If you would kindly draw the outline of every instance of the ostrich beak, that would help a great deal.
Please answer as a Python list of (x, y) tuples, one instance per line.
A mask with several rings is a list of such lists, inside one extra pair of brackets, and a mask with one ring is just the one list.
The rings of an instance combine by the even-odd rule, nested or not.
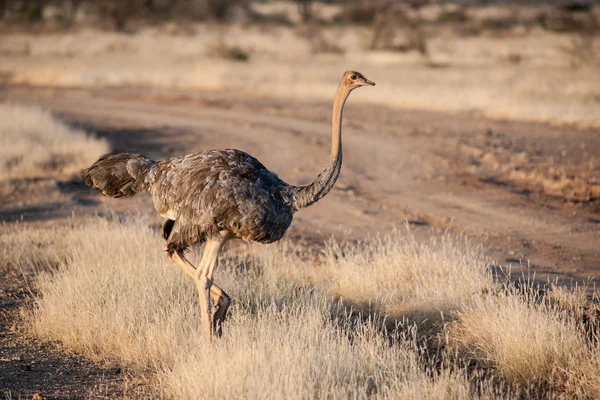
[(362, 78), (364, 79), (364, 85), (374, 86), (376, 85), (375, 82), (372, 81), (366, 78)]

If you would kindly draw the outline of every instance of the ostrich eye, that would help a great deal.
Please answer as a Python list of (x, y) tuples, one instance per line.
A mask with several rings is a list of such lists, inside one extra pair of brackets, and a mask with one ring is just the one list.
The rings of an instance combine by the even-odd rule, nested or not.
[(357, 78), (357, 76), (356, 75), (352, 75), (351, 78), (352, 80), (356, 80)]

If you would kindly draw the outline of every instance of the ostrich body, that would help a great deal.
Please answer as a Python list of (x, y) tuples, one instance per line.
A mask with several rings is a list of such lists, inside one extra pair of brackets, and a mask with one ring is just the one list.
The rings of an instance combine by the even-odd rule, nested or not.
[[(163, 235), (166, 241), (166, 252), (173, 262), (195, 281), (199, 294), (204, 333), (209, 340), (213, 333), (220, 336), (230, 302), (229, 296), (213, 282), (212, 278), (219, 251), (227, 240), (235, 238), (262, 243), (270, 243), (281, 239), (291, 223), (295, 212), (316, 202), (328, 193), (338, 178), (342, 163), (341, 138), (341, 123), (344, 104), (351, 91), (357, 87), (376, 84), (357, 72), (347, 71), (343, 77), (334, 100), (332, 124), (332, 144), (330, 161), (315, 181), (305, 186), (296, 186), (285, 183), (274, 173), (265, 168), (257, 159), (242, 151), (233, 149), (211, 150), (158, 161), (151, 160), (140, 154), (128, 153), (106, 154), (83, 172), (86, 184), (110, 197), (129, 197), (147, 190), (152, 196), (156, 210), (167, 220), (163, 226)], [(206, 242), (204, 253), (198, 268), (194, 267), (183, 254), (192, 244)], [(210, 298), (215, 302), (215, 311), (211, 321), (210, 312)]]

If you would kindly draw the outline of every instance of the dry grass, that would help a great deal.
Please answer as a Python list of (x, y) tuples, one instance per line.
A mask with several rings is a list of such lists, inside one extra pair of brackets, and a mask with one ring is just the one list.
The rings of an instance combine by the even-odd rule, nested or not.
[[(584, 126), (600, 126), (600, 82), (597, 78), (600, 68), (599, 64), (585, 64), (574, 70), (571, 57), (563, 51), (576, 36), (532, 29), (526, 33), (496, 36), (485, 35), (464, 37), (448, 32), (441, 32), (427, 41), (428, 59), (414, 52), (375, 51), (367, 49), (371, 32), (365, 27), (322, 27), (319, 34), (335, 43), (338, 53), (314, 54), (314, 46), (291, 28), (235, 25), (218, 30), (210, 26), (198, 25), (193, 34), (172, 36), (160, 28), (147, 28), (131, 36), (89, 30), (44, 36), (23, 34), (8, 35), (0, 43), (0, 53), (3, 58), (2, 72), (14, 83), (66, 86), (143, 85), (161, 88), (233, 90), (258, 95), (329, 100), (343, 71), (353, 67), (378, 82), (377, 88), (352, 99), (399, 108), (417, 108), (447, 111), (476, 111), (493, 118), (568, 123)], [(214, 43), (224, 36), (230, 49), (240, 48), (252, 56), (248, 63), (235, 62), (239, 55), (214, 54)]]
[(20, 268), (24, 274), (36, 273), (49, 268), (55, 267), (62, 261), (67, 259), (72, 250), (69, 245), (68, 238), (64, 235), (56, 235), (56, 229), (54, 224), (43, 225), (37, 228), (26, 227), (20, 223), (8, 224), (2, 223), (0, 231), (0, 259), (15, 268)]
[(70, 128), (47, 112), (35, 107), (12, 104), (0, 104), (0, 171), (0, 181), (28, 178), (53, 177), (59, 175), (66, 175), (74, 173), (88, 165), (101, 155), (108, 152), (109, 148), (105, 141), (89, 137), (84, 132)]
[[(101, 220), (95, 223), (77, 228), (67, 234), (71, 252), (62, 262), (56, 273), (41, 273), (38, 284), (44, 300), (38, 304), (33, 325), (36, 332), (44, 338), (63, 337), (66, 345), (74, 351), (82, 352), (93, 359), (120, 359), (124, 364), (145, 368), (149, 368), (161, 363), (172, 363), (174, 350), (173, 346), (194, 335), (199, 315), (195, 306), (196, 294), (186, 278), (175, 271), (172, 265), (168, 264), (155, 236), (140, 221), (128, 226)], [(72, 325), (75, 320), (79, 321), (76, 327)]]
[(419, 320), (430, 319), (439, 319), (443, 312), (460, 309), (475, 296), (494, 287), (491, 273), (487, 267), (489, 261), (484, 259), (478, 250), (474, 249), (450, 236), (443, 236), (433, 240), (428, 244), (419, 244), (411, 238), (394, 231), (392, 234), (381, 238), (375, 238), (362, 243), (340, 246), (334, 243), (328, 247), (323, 267), (330, 292), (357, 306), (372, 307), (389, 317), (396, 318), (408, 317)]
[[(475, 361), (493, 367), (501, 377), (511, 383), (535, 389), (546, 388), (570, 396), (596, 398), (600, 395), (600, 381), (599, 348), (589, 343), (584, 331), (572, 314), (566, 312), (555, 304), (549, 304), (545, 302), (534, 303), (516, 293), (509, 292), (480, 298), (463, 311), (457, 313), (458, 321), (451, 327), (449, 336), (456, 346)], [(530, 289), (526, 296), (534, 295)]]
[[(224, 337), (208, 347), (201, 339), (196, 289), (185, 275), (166, 259), (158, 233), (149, 228), (146, 220), (137, 218), (122, 223), (94, 218), (65, 230), (64, 239), (45, 249), (49, 261), (61, 260), (55, 270), (40, 273), (37, 285), (40, 295), (24, 316), (35, 333), (41, 338), (60, 341), (68, 348), (96, 360), (108, 360), (135, 369), (139, 374), (151, 376), (159, 392), (174, 398), (373, 398), (450, 399), (510, 397), (519, 393), (552, 393), (559, 396), (595, 397), (598, 393), (598, 350), (580, 328), (578, 311), (586, 302), (580, 294), (558, 289), (543, 302), (495, 284), (483, 258), (467, 244), (447, 237), (427, 245), (418, 245), (398, 232), (362, 243), (339, 245), (331, 242), (315, 263), (315, 253), (286, 242), (277, 245), (244, 247), (226, 250), (216, 271), (216, 280), (234, 299)], [(47, 242), (46, 228), (10, 229), (0, 240), (15, 250), (1, 255), (9, 259), (36, 241)], [(387, 329), (371, 314), (358, 314), (353, 306), (371, 300), (378, 314), (387, 314), (397, 322)], [(424, 313), (437, 321), (433, 328), (420, 330)], [(198, 261), (199, 253), (192, 253), (192, 261)]]

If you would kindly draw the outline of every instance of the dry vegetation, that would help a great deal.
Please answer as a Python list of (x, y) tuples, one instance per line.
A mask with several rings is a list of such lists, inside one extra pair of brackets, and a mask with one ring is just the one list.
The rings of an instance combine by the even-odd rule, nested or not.
[(47, 178), (75, 173), (104, 153), (108, 152), (108, 145), (104, 141), (89, 137), (83, 132), (70, 128), (56, 119), (48, 112), (38, 108), (13, 104), (0, 104), (0, 161), (0, 182), (18, 179)]
[[(507, 292), (478, 298), (463, 311), (457, 313), (457, 323), (450, 328), (448, 336), (467, 357), (472, 359), (477, 363), (493, 367), (501, 377), (510, 382), (537, 390), (542, 390), (549, 387), (570, 397), (581, 397), (597, 398), (600, 394), (600, 382), (599, 347), (595, 344), (591, 345), (579, 321), (556, 305), (543, 302), (539, 304), (516, 293)], [(527, 297), (535, 293), (526, 293)]]
[(365, 101), (395, 107), (456, 111), (478, 111), (490, 117), (577, 124), (583, 126), (600, 126), (600, 95), (597, 20), (597, 9), (580, 15), (565, 13), (557, 15), (541, 7), (454, 7), (450, 5), (433, 5), (414, 10), (395, 8), (376, 12), (369, 8), (345, 8), (338, 5), (311, 4), (311, 25), (305, 25), (294, 4), (282, 2), (250, 3), (252, 12), (246, 19), (219, 26), (188, 20), (152, 25), (138, 24), (130, 34), (102, 31), (84, 24), (78, 30), (62, 31), (44, 35), (17, 32), (4, 35), (0, 42), (0, 54), (3, 59), (0, 75), (6, 82), (66, 86), (109, 86), (143, 85), (162, 88), (236, 90), (252, 94), (329, 99), (341, 72), (351, 67), (362, 71), (378, 82), (378, 89), (360, 97)]
[(390, 317), (394, 320), (409, 317), (414, 320), (439, 320), (443, 312), (459, 309), (474, 295), (492, 289), (493, 285), (486, 263), (480, 252), (448, 236), (441, 237), (429, 244), (419, 244), (397, 232), (385, 237), (372, 239), (360, 244), (339, 245), (332, 243), (328, 246), (324, 259), (324, 271), (316, 270), (327, 282), (328, 292), (351, 302), (354, 308), (369, 309)]
[[(485, 259), (466, 242), (449, 238), (419, 246), (407, 235), (395, 233), (361, 243), (329, 244), (319, 252), (285, 242), (274, 245), (231, 248), (222, 256), (215, 278), (235, 299), (224, 337), (208, 347), (201, 339), (196, 290), (187, 277), (166, 259), (158, 232), (142, 217), (122, 221), (95, 218), (67, 227), (62, 240), (50, 239), (51, 226), (39, 228), (12, 226), (0, 236), (0, 242), (13, 250), (2, 256), (27, 269), (34, 265), (41, 271), (35, 286), (39, 291), (23, 319), (40, 338), (61, 341), (66, 347), (96, 360), (115, 362), (152, 379), (157, 394), (179, 398), (203, 398), (210, 395), (225, 398), (493, 398), (531, 394), (587, 398), (596, 398), (600, 389), (597, 337), (590, 335), (591, 322), (582, 323), (581, 312), (588, 303), (580, 293), (559, 289), (543, 297), (530, 286), (518, 289), (496, 282)], [(30, 246), (40, 249), (34, 258), (14, 258)], [(44, 259), (52, 265), (44, 268)]]

